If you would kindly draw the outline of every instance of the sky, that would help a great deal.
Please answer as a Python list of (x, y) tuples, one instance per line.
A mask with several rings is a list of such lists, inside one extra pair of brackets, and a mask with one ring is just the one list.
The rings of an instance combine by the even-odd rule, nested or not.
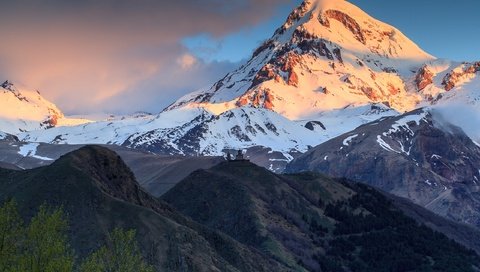
[[(185, 94), (210, 85), (249, 58), (256, 47), (273, 34), (300, 0), (181, 0), (173, 1), (135, 0), (0, 0), (0, 81), (7, 79), (39, 91), (67, 114), (113, 113), (124, 114), (137, 111), (158, 112)], [(480, 0), (441, 1), (427, 0), (380, 1), (376, 0), (350, 0), (374, 17), (395, 26), (433, 56), (458, 60), (480, 60), (480, 22), (476, 13), (480, 8)]]

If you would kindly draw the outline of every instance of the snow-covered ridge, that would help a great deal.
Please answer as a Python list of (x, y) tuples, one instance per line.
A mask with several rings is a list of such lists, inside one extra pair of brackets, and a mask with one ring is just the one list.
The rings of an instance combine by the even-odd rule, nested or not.
[(310, 118), (318, 113), (340, 109), (352, 104), (386, 103), (399, 112), (412, 111), (423, 98), (413, 88), (409, 89), (406, 83), (425, 62), (435, 60), (432, 56), (422, 50), (397, 29), (373, 18), (357, 7), (346, 1), (320, 0), (322, 1), (306, 1), (291, 13), (284, 25), (279, 28), (271, 38), (255, 51), (251, 59), (239, 69), (228, 74), (210, 88), (198, 91), (183, 97), (165, 110), (169, 110), (187, 105), (195, 107), (207, 107), (217, 109), (217, 113), (238, 107), (247, 106), (270, 109), (292, 120)]
[(480, 62), (456, 62), (445, 60), (428, 61), (417, 73), (415, 80), (411, 84), (420, 91), (418, 92), (425, 98), (422, 102), (422, 106), (432, 104), (437, 105), (456, 104), (461, 103), (471, 105), (478, 107), (480, 99), (480, 76)]
[(378, 105), (368, 105), (361, 107), (351, 107), (321, 115), (311, 120), (321, 123), (323, 127), (313, 130), (308, 128), (309, 119), (296, 121), (290, 120), (273, 111), (248, 107), (237, 108), (218, 114), (209, 111), (203, 108), (195, 108), (185, 107), (163, 112), (156, 116), (149, 116), (141, 118), (127, 118), (122, 120), (98, 122), (87, 124), (81, 126), (52, 128), (44, 131), (36, 131), (19, 134), (20, 138), (25, 141), (37, 142), (78, 144), (93, 143), (101, 144), (105, 143), (122, 145), (169, 154), (202, 155), (222, 155), (224, 149), (235, 149), (262, 146), (268, 147), (275, 151), (287, 154), (291, 152), (304, 152), (314, 146), (381, 117), (393, 116), (399, 113)]
[(81, 124), (88, 122), (88, 120), (66, 118), (62, 112), (57, 106), (43, 98), (38, 91), (30, 91), (23, 87), (19, 87), (8, 81), (0, 84), (0, 130), (9, 133), (16, 134), (23, 131), (28, 131), (41, 129), (45, 129), (57, 126), (69, 126)]

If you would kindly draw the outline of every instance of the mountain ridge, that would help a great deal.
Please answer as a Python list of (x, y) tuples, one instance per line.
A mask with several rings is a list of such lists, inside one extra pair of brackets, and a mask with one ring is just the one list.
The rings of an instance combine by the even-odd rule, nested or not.
[(460, 63), (437, 59), (422, 50), (397, 29), (373, 18), (347, 1), (305, 1), (292, 12), (281, 27), (253, 53), (252, 58), (235, 71), (231, 72), (210, 87), (185, 95), (157, 115), (100, 122), (68, 128), (56, 128), (46, 131), (20, 133), (21, 140), (55, 143), (84, 144), (88, 143), (121, 145), (164, 154), (205, 155), (221, 155), (228, 149), (264, 148), (281, 154), (281, 164), (274, 160), (262, 164), (267, 167), (281, 171), (285, 164), (299, 153), (305, 152), (310, 148), (349, 131), (361, 125), (383, 117), (396, 115), (422, 107), (448, 106), (452, 103), (469, 104), (478, 112), (480, 96), (475, 86), (480, 85), (478, 74), (480, 66), (475, 63)]
[(46, 204), (53, 207), (63, 207), (69, 221), (71, 245), (80, 257), (84, 257), (96, 248), (100, 247), (111, 229), (118, 227), (136, 230), (142, 252), (147, 261), (155, 265), (156, 269), (163, 271), (193, 270), (198, 271), (267, 271), (272, 268), (282, 271), (287, 271), (284, 267), (258, 252), (242, 245), (225, 235), (207, 228), (183, 216), (166, 203), (153, 197), (140, 188), (132, 173), (116, 153), (100, 146), (87, 146), (63, 156), (51, 165), (30, 170), (16, 171), (0, 169), (0, 201), (14, 198), (18, 204), (22, 216), (31, 217), (41, 204)]
[(28, 131), (37, 130), (43, 130), (59, 126), (71, 126), (89, 122), (87, 120), (66, 118), (62, 111), (56, 105), (42, 97), (39, 91), (30, 91), (7, 80), (0, 85), (0, 131), (12, 134), (17, 134)]
[[(312, 173), (285, 175), (278, 175), (246, 161), (223, 162), (209, 169), (196, 171), (164, 195), (163, 199), (198, 222), (226, 233), (238, 241), (261, 250), (293, 270), (322, 271), (349, 271), (363, 266), (357, 263), (369, 263), (373, 266), (365, 266), (363, 271), (377, 271), (382, 270), (395, 271), (399, 256), (389, 258), (399, 252), (409, 252), (414, 246), (402, 250), (378, 249), (392, 255), (380, 257), (381, 253), (370, 255), (369, 251), (376, 252), (375, 248), (397, 243), (390, 242), (403, 230), (402, 211), (416, 220), (406, 224), (414, 228), (401, 235), (403, 241), (408, 240), (416, 233), (424, 232), (418, 227), (426, 223), (438, 231), (444, 231), (450, 239), (454, 239), (479, 250), (479, 244), (470, 241), (479, 235), (478, 230), (437, 217), (420, 207), (388, 195), (380, 193), (367, 186)], [(338, 248), (338, 255), (333, 248), (338, 243), (343, 244), (344, 240), (354, 243), (361, 241), (364, 230), (369, 239), (366, 243), (366, 247), (356, 244), (356, 252), (361, 251), (360, 256), (370, 256), (365, 259), (359, 258), (347, 246)], [(429, 243), (430, 239), (436, 239), (433, 233), (424, 233), (420, 244)], [(411, 270), (406, 268), (407, 264), (401, 261), (398, 270)], [(357, 215), (350, 222), (347, 210)], [(413, 271), (423, 266), (420, 261), (412, 267)], [(450, 264), (445, 263), (437, 268), (447, 270)], [(333, 262), (340, 264), (332, 268), (327, 265)], [(434, 258), (437, 253), (429, 252), (429, 256)], [(376, 226), (376, 216), (381, 224)], [(384, 232), (391, 232), (387, 236), (382, 236)], [(335, 209), (338, 205), (344, 208)], [(419, 250), (416, 254), (423, 255)]]

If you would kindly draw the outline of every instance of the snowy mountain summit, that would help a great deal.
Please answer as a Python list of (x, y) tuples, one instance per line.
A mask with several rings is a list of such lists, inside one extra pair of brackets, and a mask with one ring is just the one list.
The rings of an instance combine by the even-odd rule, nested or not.
[(85, 123), (85, 121), (79, 120), (67, 119), (62, 112), (57, 106), (43, 98), (38, 91), (30, 91), (22, 87), (18, 87), (8, 80), (0, 84), (0, 131), (6, 132), (12, 134), (16, 134), (27, 131), (51, 128), (60, 125), (76, 125), (80, 123)]
[(363, 105), (367, 103), (385, 103), (399, 111), (413, 110), (422, 98), (415, 92), (410, 92), (405, 84), (424, 63), (434, 58), (422, 50), (398, 30), (373, 18), (347, 1), (322, 0), (320, 1), (306, 1), (291, 13), (285, 23), (276, 31), (274, 35), (255, 51), (250, 61), (236, 71), (229, 74), (209, 89), (182, 98), (168, 109), (198, 104), (217, 111), (228, 110), (235, 107), (248, 106), (267, 108), (291, 119), (310, 118), (319, 112), (337, 109), (352, 105)]
[[(66, 128), (60, 127), (38, 132), (30, 132), (20, 135), (24, 140), (58, 143), (112, 143), (167, 154), (204, 155), (221, 155), (225, 149), (261, 149), (268, 154), (261, 165), (276, 169), (274, 164), (291, 160), (293, 155), (354, 129), (360, 125), (388, 116), (392, 116), (422, 107), (440, 104), (445, 105), (453, 101), (477, 106), (480, 97), (478, 90), (480, 63), (457, 63), (445, 60), (439, 60), (425, 52), (397, 29), (373, 18), (348, 1), (328, 0), (306, 0), (289, 15), (285, 23), (255, 51), (249, 61), (208, 88), (184, 96), (155, 116), (143, 116)], [(269, 154), (278, 154), (273, 159)]]

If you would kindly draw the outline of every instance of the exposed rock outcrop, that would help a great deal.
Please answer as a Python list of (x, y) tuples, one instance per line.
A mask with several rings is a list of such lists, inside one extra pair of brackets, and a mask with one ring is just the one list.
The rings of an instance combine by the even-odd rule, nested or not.
[(429, 85), (433, 83), (433, 78), (434, 74), (428, 69), (428, 66), (424, 65), (418, 72), (415, 79), (415, 83), (417, 87), (418, 90), (420, 91), (424, 89)]
[(366, 44), (366, 40), (359, 24), (351, 17), (349, 15), (337, 10), (328, 10), (325, 12), (327, 17), (331, 19), (334, 19), (342, 23), (354, 36), (357, 40), (363, 44)]
[(473, 63), (466, 63), (461, 67), (458, 68), (447, 74), (444, 78), (442, 82), (442, 84), (445, 88), (446, 91), (450, 91), (457, 86), (458, 83), (464, 79), (470, 76), (470, 77), (480, 71), (480, 62), (477, 62)]

